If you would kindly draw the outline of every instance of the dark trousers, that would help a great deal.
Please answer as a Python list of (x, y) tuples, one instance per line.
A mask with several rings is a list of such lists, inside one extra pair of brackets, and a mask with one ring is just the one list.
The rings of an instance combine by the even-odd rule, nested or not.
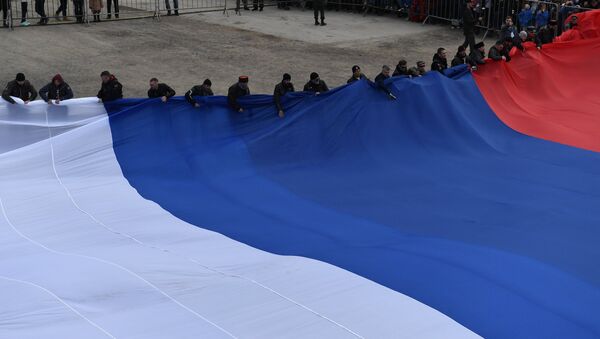
[[(239, 11), (240, 9), (240, 0), (236, 0), (236, 11)], [(248, 0), (242, 0), (244, 8), (247, 8), (248, 6)]]
[(74, 12), (77, 22), (83, 22), (83, 16), (84, 12), (83, 8), (84, 2), (83, 0), (73, 0)]
[(110, 15), (111, 15), (112, 11), (111, 10), (112, 4), (114, 1), (114, 9), (115, 17), (118, 18), (119, 16), (119, 4), (118, 0), (107, 0), (107, 14)]
[(320, 13), (320, 17), (321, 21), (323, 21), (325, 17), (324, 14), (324, 10), (325, 6), (324, 3), (315, 1), (313, 1), (314, 17), (316, 22), (317, 20), (318, 22), (319, 16)]
[(35, 0), (35, 10), (38, 15), (43, 19), (46, 19), (45, 6), (45, 0)]
[(57, 16), (61, 11), (62, 13), (62, 15), (65, 16), (67, 15), (67, 0), (60, 0), (60, 5), (56, 12)]
[(264, 6), (264, 0), (253, 0), (253, 8), (256, 9), (260, 8), (261, 10)]
[(10, 0), (0, 0), (0, 9), (3, 13), (3, 24), (7, 24), (8, 8), (8, 1)]
[(462, 45), (465, 49), (468, 45), (471, 53), (472, 52), (475, 50), (475, 36), (474, 32), (470, 31), (471, 32), (466, 32), (464, 33), (465, 37), (465, 40)]
[[(165, 5), (167, 10), (170, 11), (171, 9), (170, 2), (169, 0), (165, 0)], [(174, 10), (178, 11), (178, 0), (174, 0), (173, 3), (174, 6)]]
[(21, 22), (22, 22), (26, 21), (28, 8), (28, 3), (26, 2), (21, 2), (21, 11), (22, 17)]

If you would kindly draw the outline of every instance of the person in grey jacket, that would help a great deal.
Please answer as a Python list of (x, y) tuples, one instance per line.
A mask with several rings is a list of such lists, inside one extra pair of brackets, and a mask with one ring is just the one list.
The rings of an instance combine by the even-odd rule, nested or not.
[(12, 97), (17, 97), (24, 101), (25, 105), (32, 101), (37, 97), (37, 92), (30, 82), (25, 79), (25, 75), (22, 73), (18, 73), (15, 80), (9, 82), (5, 88), (2, 94), (2, 98), (8, 102), (12, 104), (16, 103)]
[(49, 104), (58, 104), (62, 101), (67, 100), (73, 98), (73, 92), (69, 85), (65, 82), (60, 74), (56, 74), (52, 79), (52, 81), (40, 89), (39, 94), (41, 98)]

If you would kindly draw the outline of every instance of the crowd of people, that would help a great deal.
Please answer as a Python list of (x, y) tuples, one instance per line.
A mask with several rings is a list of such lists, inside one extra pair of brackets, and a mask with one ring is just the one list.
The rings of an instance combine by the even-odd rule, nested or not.
[[(458, 47), (456, 53), (449, 64), (446, 48), (438, 48), (432, 59), (430, 70), (443, 73), (448, 68), (465, 64), (476, 70), (478, 66), (485, 64), (485, 42), (475, 42), (472, 23), (476, 19), (468, 14), (473, 10), (473, 2), (468, 2), (465, 8), (464, 43)], [(15, 79), (9, 82), (2, 93), (2, 98), (12, 104), (16, 103), (13, 97), (20, 98), (26, 104), (36, 99), (38, 95), (49, 104), (56, 104), (74, 97), (72, 89), (59, 73), (38, 92), (22, 73), (18, 73)], [(556, 35), (556, 22), (550, 21), (546, 27), (551, 27), (535, 35), (523, 30), (518, 33), (511, 17), (507, 17), (501, 33), (502, 39), (498, 40), (488, 51), (487, 56), (494, 61), (511, 61), (510, 50), (516, 48), (525, 52), (524, 43), (533, 42), (539, 48), (553, 40)], [(410, 67), (405, 59), (401, 59), (393, 70), (387, 65), (383, 65), (380, 72), (374, 79), (373, 83), (391, 99), (397, 99), (386, 85), (386, 80), (393, 76), (421, 77), (427, 72), (425, 61), (418, 61), (415, 66)], [(123, 98), (123, 86), (114, 75), (104, 70), (101, 74), (101, 88), (96, 96), (103, 102), (108, 102)], [(237, 82), (228, 89), (227, 97), (230, 108), (237, 112), (243, 112), (245, 108), (237, 101), (241, 97), (250, 95), (248, 76), (240, 76)], [(285, 110), (281, 100), (285, 94), (296, 91), (289, 74), (285, 73), (274, 89), (273, 98), (279, 117), (285, 117)], [(160, 83), (156, 77), (149, 80), (148, 98), (159, 98), (165, 103), (176, 94), (176, 90), (164, 83)], [(202, 84), (194, 86), (185, 93), (186, 100), (195, 107), (201, 107), (196, 97), (213, 96), (211, 79), (206, 79)], [(329, 87), (317, 72), (312, 72), (302, 91), (317, 95), (329, 91)], [(361, 80), (371, 81), (362, 73), (360, 66), (354, 65), (351, 69), (351, 77), (347, 80), (348, 84)], [(577, 16), (572, 16), (567, 28), (577, 27)], [(467, 54), (467, 47), (471, 48)]]

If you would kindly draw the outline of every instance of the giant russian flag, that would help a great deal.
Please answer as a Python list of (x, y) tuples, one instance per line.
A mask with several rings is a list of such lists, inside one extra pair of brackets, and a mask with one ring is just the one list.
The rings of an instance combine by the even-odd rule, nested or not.
[[(584, 28), (539, 51), (532, 47), (509, 63), (487, 64), (473, 76), (466, 68), (452, 69), (446, 76), (432, 72), (420, 78), (393, 78), (387, 83), (399, 100), (393, 101), (365, 80), (316, 96), (301, 93), (285, 96), (286, 119), (277, 118), (271, 95), (243, 97), (246, 114), (230, 113), (223, 97), (200, 98), (204, 106), (197, 110), (179, 97), (169, 101), (128, 99), (102, 105), (94, 99), (75, 99), (51, 106), (38, 102), (27, 105), (0, 105), (0, 338), (474, 338), (600, 338), (600, 95), (600, 39)], [(581, 17), (581, 28), (599, 20), (598, 11)]]

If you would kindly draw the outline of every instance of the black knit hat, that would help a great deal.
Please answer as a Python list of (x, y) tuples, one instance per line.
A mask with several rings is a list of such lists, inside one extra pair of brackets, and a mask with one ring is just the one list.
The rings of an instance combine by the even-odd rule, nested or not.
[(312, 72), (310, 76), (311, 81), (312, 80), (316, 80), (315, 79), (319, 78), (319, 77), (318, 73), (314, 72)]
[(283, 74), (283, 80), (291, 81), (291, 75), (287, 73)]
[(476, 44), (475, 43), (475, 48), (478, 49), (484, 47), (484, 42), (480, 42)]
[(18, 73), (16, 76), (16, 81), (25, 81), (25, 75), (22, 73)]
[(110, 72), (106, 71), (103, 71), (101, 74), (101, 76), (110, 76), (111, 75)]
[(212, 86), (212, 83), (210, 79), (205, 79), (203, 83), (203, 85), (210, 86)]
[(247, 76), (239, 76), (238, 82), (239, 81), (241, 83), (247, 83), (249, 81), (249, 77)]

